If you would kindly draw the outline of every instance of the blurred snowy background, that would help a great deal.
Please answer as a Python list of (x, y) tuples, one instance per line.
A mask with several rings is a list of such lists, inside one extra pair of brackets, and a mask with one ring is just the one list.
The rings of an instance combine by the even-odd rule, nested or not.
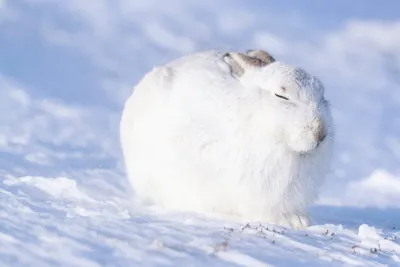
[(336, 1), (290, 0), (274, 1), (254, 0), (250, 1), (214, 0), (191, 1), (183, 0), (0, 0), (0, 177), (38, 176), (43, 177), (68, 177), (94, 196), (127, 196), (131, 193), (126, 186), (120, 152), (118, 134), (119, 117), (124, 101), (140, 78), (154, 66), (189, 52), (211, 48), (243, 50), (250, 48), (265, 49), (281, 60), (298, 65), (319, 76), (325, 82), (327, 98), (331, 100), (337, 131), (337, 146), (333, 170), (321, 195), (320, 203), (341, 206), (400, 207), (400, 14), (400, 1)]

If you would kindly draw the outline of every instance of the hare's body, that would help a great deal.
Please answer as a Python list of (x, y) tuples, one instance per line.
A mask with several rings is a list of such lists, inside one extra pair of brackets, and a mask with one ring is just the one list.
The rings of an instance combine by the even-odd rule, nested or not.
[[(305, 152), (294, 151), (285, 140), (286, 136), (291, 137), (282, 124), (291, 123), (296, 127), (296, 120), (311, 118), (308, 106), (298, 108), (308, 114), (286, 115), (285, 111), (289, 107), (281, 107), (281, 103), (265, 91), (255, 86), (244, 86), (239, 80), (232, 77), (229, 66), (222, 58), (223, 54), (212, 51), (188, 56), (154, 69), (145, 76), (126, 103), (121, 123), (121, 140), (127, 172), (131, 183), (138, 197), (142, 199), (171, 209), (198, 212), (208, 214), (226, 214), (235, 216), (243, 220), (271, 222), (299, 228), (309, 225), (305, 210), (317, 195), (317, 190), (321, 183), (329, 166), (331, 142), (327, 139), (315, 148)], [(271, 79), (277, 78), (282, 80), (282, 75), (271, 71)], [(330, 114), (325, 114), (324, 120), (330, 121)], [(294, 122), (284, 122), (288, 118)]]

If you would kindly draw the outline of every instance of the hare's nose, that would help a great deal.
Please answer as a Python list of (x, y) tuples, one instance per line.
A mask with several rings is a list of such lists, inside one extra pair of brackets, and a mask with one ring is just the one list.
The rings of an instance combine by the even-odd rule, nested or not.
[(326, 138), (326, 131), (325, 126), (322, 120), (320, 119), (318, 119), (316, 125), (317, 123), (316, 131), (315, 129), (314, 135), (317, 141), (320, 143)]
[(326, 137), (326, 133), (323, 127), (320, 127), (323, 129), (319, 129), (316, 134), (316, 138), (320, 144)]

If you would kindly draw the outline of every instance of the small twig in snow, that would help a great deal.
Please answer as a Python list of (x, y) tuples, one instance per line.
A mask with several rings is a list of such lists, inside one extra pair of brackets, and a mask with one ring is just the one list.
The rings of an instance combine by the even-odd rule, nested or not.
[(247, 228), (251, 228), (248, 222), (246, 225), (241, 228), (241, 231), (243, 231)]
[(353, 249), (353, 253), (356, 253), (356, 248), (359, 248), (359, 246), (355, 245), (354, 244), (351, 248)]
[(229, 234), (230, 233), (234, 232), (234, 229), (229, 227), (224, 227), (224, 230), (227, 230)]
[(370, 251), (371, 253), (376, 254), (378, 250), (375, 248), (371, 248)]
[(214, 253), (216, 253), (220, 251), (225, 251), (228, 245), (228, 240), (227, 242), (226, 240), (222, 242), (215, 245), (214, 248)]

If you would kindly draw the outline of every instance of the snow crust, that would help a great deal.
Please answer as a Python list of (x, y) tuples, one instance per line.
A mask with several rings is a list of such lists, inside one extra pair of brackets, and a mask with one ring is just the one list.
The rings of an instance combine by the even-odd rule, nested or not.
[(151, 207), (145, 209), (131, 204), (129, 199), (111, 196), (99, 199), (92, 196), (87, 188), (81, 187), (73, 178), (29, 177), (0, 176), (0, 266), (80, 266), (84, 267), (107, 266), (274, 266), (399, 266), (400, 262), (399, 224), (400, 220), (398, 212), (379, 210), (335, 208), (331, 207), (316, 207), (313, 211), (315, 219), (314, 225), (304, 230), (295, 231), (287, 228), (253, 222), (248, 224), (241, 224), (206, 218), (192, 213), (171, 213)]

